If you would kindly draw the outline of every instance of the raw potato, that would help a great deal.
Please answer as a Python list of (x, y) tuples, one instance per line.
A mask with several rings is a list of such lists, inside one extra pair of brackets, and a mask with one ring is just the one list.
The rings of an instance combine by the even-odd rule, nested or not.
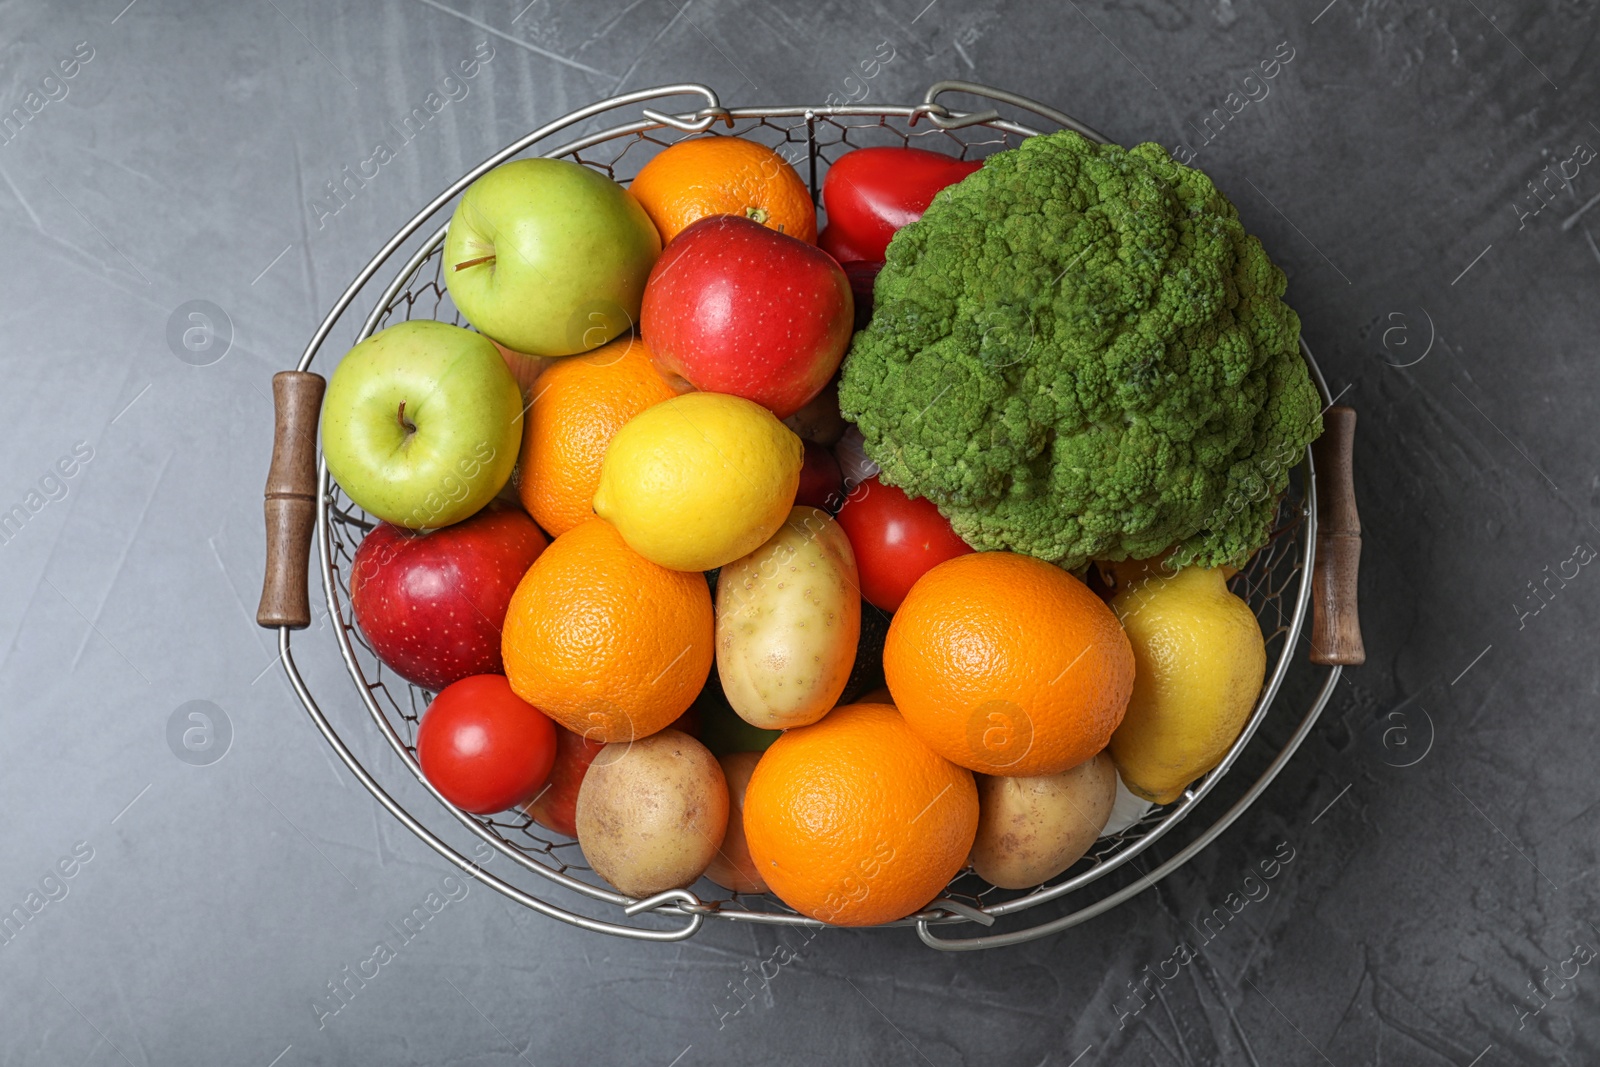
[(686, 734), (669, 728), (639, 740), (608, 744), (595, 758), (580, 787), (576, 808), (577, 839), (592, 869), (619, 891), (636, 899), (692, 884), (707, 868), (721, 844), (728, 824), (729, 796), (722, 770), (707, 748)]
[(999, 888), (1025, 889), (1037, 886), (1066, 870), (1093, 845), (1110, 815), (1116, 796), (1117, 774), (1110, 756), (1103, 751), (1092, 759), (1055, 775), (1039, 777), (978, 777), (980, 819), (970, 860), (977, 874)]
[(749, 853), (742, 822), (746, 787), (761, 755), (757, 752), (737, 752), (723, 755), (718, 759), (726, 779), (730, 800), (730, 811), (725, 835), (721, 847), (705, 872), (705, 877), (724, 888), (746, 893), (764, 893), (768, 888)]
[(721, 568), (716, 599), (716, 662), (727, 701), (741, 718), (758, 728), (783, 729), (815, 723), (834, 707), (850, 677), (859, 640), (861, 606), (858, 574), (853, 551), (842, 528), (821, 508), (794, 506), (783, 526), (755, 551)]

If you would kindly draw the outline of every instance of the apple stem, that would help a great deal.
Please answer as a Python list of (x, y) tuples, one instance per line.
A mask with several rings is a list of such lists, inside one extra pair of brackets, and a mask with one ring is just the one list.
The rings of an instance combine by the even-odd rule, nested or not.
[(412, 433), (416, 432), (416, 426), (406, 418), (405, 413), (406, 403), (403, 399), (399, 404), (398, 413), (398, 421), (401, 427), (408, 433)]
[(488, 262), (492, 262), (496, 259), (494, 254), (483, 256), (456, 264), (454, 268), (457, 271)]

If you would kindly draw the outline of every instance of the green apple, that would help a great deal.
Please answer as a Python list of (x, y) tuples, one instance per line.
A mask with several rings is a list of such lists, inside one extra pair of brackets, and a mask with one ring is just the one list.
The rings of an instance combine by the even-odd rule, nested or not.
[(415, 529), (443, 527), (470, 517), (495, 497), (511, 476), (520, 445), (523, 407), (520, 390), (495, 345), (482, 335), (442, 322), (420, 320), (394, 324), (354, 346), (339, 363), (328, 385), (321, 415), (322, 447), (330, 473), (353, 502), (378, 519)]
[(443, 270), (450, 295), (465, 318), (481, 332), (517, 352), (546, 357), (566, 356), (595, 349), (632, 327), (638, 320), (644, 285), (661, 248), (659, 235), (644, 210), (625, 188), (590, 168), (564, 160), (541, 158), (510, 162), (491, 170), (468, 188), (453, 215), (443, 249)]

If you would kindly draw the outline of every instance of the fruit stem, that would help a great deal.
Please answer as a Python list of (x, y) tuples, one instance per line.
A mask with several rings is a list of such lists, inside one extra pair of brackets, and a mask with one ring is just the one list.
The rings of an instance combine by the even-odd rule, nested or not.
[(492, 262), (496, 259), (494, 254), (487, 255), (461, 262), (455, 265), (454, 269), (458, 271), (488, 262)]
[(765, 209), (760, 207), (753, 206), (745, 208), (745, 216), (751, 220), (763, 225), (768, 221), (769, 215)]
[(406, 418), (405, 413), (406, 403), (403, 399), (399, 404), (398, 413), (398, 421), (403, 430), (408, 433), (412, 433), (416, 432), (416, 426)]

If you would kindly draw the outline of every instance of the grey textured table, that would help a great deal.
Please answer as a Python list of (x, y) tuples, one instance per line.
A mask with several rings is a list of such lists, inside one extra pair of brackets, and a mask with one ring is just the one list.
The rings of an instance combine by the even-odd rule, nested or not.
[[(0, 1060), (7, 1064), (891, 1064), (1581, 1064), (1600, 1060), (1596, 828), (1597, 579), (1585, 569), (1596, 542), (1594, 291), (1600, 272), (1595, 167), (1594, 5), (1530, 0), (1052, 3), (891, 0), (864, 5), (714, 0), (411, 0), (404, 2), (17, 0), (0, 10), (0, 116), (23, 112), (0, 136), (4, 293), (0, 506), (27, 516), (0, 533), (0, 801), (5, 809), (0, 904), (27, 912), (0, 941)], [(291, 364), (344, 283), (416, 208), (468, 167), (538, 123), (617, 89), (703, 80), (733, 104), (820, 102), (881, 39), (897, 56), (870, 84), (871, 100), (909, 101), (948, 76), (1008, 85), (1073, 112), (1119, 141), (1187, 146), (1291, 276), (1290, 297), (1336, 391), (1357, 408), (1367, 667), (1350, 672), (1300, 756), (1233, 830), (1167, 882), (1085, 927), (1016, 949), (950, 956), (925, 949), (910, 932), (826, 932), (774, 974), (772, 932), (713, 923), (688, 943), (658, 947), (591, 935), (522, 911), (478, 885), (452, 891), (448, 868), (374, 804), (312, 729), (252, 617), (262, 569), (261, 488), (271, 440), (270, 374)], [(494, 55), (374, 177), (340, 202), (328, 190), (485, 42)], [(1293, 857), (1174, 980), (1139, 986), (1266, 859)], [(229, 732), (222, 760), (176, 759), (168, 725), (190, 700), (220, 707)], [(296, 644), (315, 688), (348, 714), (356, 699), (325, 627)], [(196, 299), (224, 310), (232, 338), (216, 362), (168, 338)], [(333, 1014), (328, 990), (383, 939), (398, 951)], [(443, 905), (406, 937), (397, 923), (436, 891)], [(730, 985), (767, 972), (741, 1012)]]

